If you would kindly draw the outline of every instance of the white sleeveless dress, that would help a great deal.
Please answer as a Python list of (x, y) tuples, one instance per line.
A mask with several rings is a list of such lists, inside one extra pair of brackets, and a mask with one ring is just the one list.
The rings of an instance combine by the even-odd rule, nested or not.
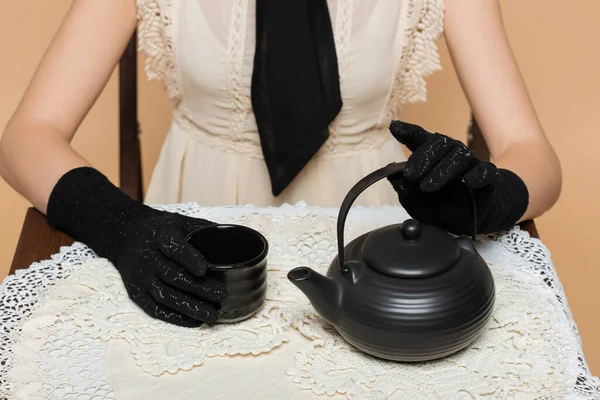
[[(407, 159), (402, 147), (389, 133), (388, 126), (392, 119), (398, 119), (403, 104), (426, 100), (426, 76), (441, 68), (435, 40), (443, 33), (443, 0), (328, 0), (338, 57), (343, 108), (330, 127), (330, 139), (283, 193), (276, 198), (272, 195), (269, 177), (262, 155), (258, 132), (251, 105), (250, 93), (255, 37), (255, 0), (138, 0), (140, 50), (148, 56), (146, 72), (149, 79), (162, 79), (173, 105), (173, 121), (153, 173), (145, 202), (149, 204), (196, 202), (203, 206), (247, 204), (270, 206), (303, 201), (312, 206), (339, 206), (347, 191), (363, 176), (394, 161)], [(365, 191), (356, 204), (369, 205), (398, 204), (397, 195), (386, 180)]]

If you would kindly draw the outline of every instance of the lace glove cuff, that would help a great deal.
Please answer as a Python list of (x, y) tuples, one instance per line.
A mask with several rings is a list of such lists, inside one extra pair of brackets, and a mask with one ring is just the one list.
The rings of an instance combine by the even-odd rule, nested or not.
[(492, 198), (486, 214), (478, 220), (478, 232), (483, 234), (501, 231), (507, 229), (516, 224), (526, 211), (529, 204), (529, 192), (524, 182), (518, 175), (511, 171), (506, 169), (499, 169), (498, 178), (496, 182)]
[(110, 242), (114, 228), (123, 217), (133, 211), (141, 210), (147, 206), (132, 199), (109, 181), (107, 177), (94, 168), (88, 167), (80, 167), (69, 171), (60, 178), (52, 191), (48, 201), (47, 216), (51, 226), (70, 235), (75, 239), (84, 243), (93, 250), (98, 256), (110, 258), (109, 254)]

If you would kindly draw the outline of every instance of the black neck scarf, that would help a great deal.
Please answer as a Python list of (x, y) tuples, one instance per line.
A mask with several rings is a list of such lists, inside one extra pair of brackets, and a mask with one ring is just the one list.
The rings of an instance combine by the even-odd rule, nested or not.
[(327, 140), (329, 136), (329, 125), (340, 111), (342, 106), (337, 58), (331, 21), (326, 0), (256, 0), (256, 45), (252, 79), (251, 97), (264, 157), (270, 177), (273, 195), (278, 196), (298, 174)]

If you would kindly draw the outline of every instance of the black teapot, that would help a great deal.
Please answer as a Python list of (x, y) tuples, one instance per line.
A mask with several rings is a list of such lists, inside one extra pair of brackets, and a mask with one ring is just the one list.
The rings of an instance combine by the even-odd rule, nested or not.
[(355, 185), (346, 196), (340, 209), (337, 224), (338, 253), (324, 276), (307, 267), (295, 268), (288, 273), (288, 279), (304, 293), (320, 316), (333, 326), (346, 341), (363, 352), (383, 359), (407, 362), (425, 361), (445, 357), (467, 347), (481, 334), (490, 318), (495, 300), (495, 287), (493, 277), (486, 263), (474, 247), (473, 240), (467, 236), (455, 236), (439, 228), (410, 219), (398, 224), (383, 227), (362, 235), (344, 246), (344, 230), (346, 218), (352, 204), (361, 193), (375, 182), (402, 171), (405, 163), (394, 163), (369, 174)]

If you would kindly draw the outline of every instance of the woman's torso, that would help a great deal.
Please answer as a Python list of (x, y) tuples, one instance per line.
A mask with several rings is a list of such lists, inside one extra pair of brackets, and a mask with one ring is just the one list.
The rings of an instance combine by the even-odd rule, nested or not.
[[(393, 161), (405, 159), (402, 147), (390, 136), (387, 126), (391, 120), (398, 117), (403, 103), (425, 100), (426, 90), (424, 78), (440, 67), (434, 40), (442, 33), (443, 0), (328, 0), (334, 33), (339, 66), (343, 108), (331, 126), (329, 141), (278, 199), (272, 196), (268, 174), (262, 158), (258, 133), (251, 106), (250, 91), (255, 39), (255, 0), (138, 0), (141, 23), (139, 31), (141, 49), (148, 54), (147, 71), (149, 78), (162, 78), (173, 105), (173, 124), (161, 152), (146, 199), (148, 203), (198, 202), (203, 205), (239, 204), (272, 205), (305, 201), (312, 205), (338, 205), (353, 183), (371, 171)], [(390, 204), (398, 201), (387, 183), (369, 189), (361, 204)]]

